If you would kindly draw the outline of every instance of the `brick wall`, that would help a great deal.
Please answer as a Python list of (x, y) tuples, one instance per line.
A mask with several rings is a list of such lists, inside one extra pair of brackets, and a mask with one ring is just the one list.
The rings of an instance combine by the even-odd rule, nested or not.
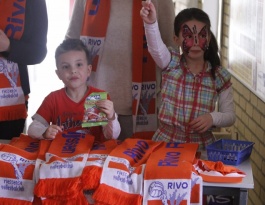
[[(254, 148), (251, 155), (251, 159), (254, 179), (254, 190), (249, 190), (248, 201), (248, 205), (265, 205), (265, 103), (261, 100), (239, 81), (235, 78), (233, 78), (234, 98), (236, 108), (236, 112), (237, 118), (235, 125), (231, 129), (232, 134), (232, 138), (242, 140), (246, 140), (255, 142)], [(222, 66), (226, 67), (228, 66), (228, 60), (229, 44), (228, 46), (229, 38), (229, 21), (230, 7), (230, 0), (224, 0), (223, 4), (222, 32), (221, 49)]]

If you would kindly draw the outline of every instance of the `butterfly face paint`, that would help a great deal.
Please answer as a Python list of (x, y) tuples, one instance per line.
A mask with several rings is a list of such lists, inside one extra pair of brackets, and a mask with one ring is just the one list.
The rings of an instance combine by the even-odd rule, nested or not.
[(190, 27), (186, 24), (185, 23), (182, 27), (182, 34), (183, 40), (182, 44), (183, 50), (185, 53), (189, 53), (191, 48), (194, 46), (197, 46), (202, 49), (201, 50), (205, 52), (208, 46), (208, 31), (206, 25), (205, 25), (199, 30), (197, 29), (201, 27), (200, 26), (193, 22), (193, 26), (191, 27)]

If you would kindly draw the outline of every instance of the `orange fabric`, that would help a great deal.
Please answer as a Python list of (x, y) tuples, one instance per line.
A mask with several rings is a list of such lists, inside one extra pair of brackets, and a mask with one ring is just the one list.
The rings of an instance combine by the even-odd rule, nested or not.
[[(1, 99), (0, 114), (0, 121), (4, 121), (20, 119), (25, 119), (27, 116), (27, 112), (25, 104), (25, 100), (21, 85), (18, 66), (17, 64), (7, 60), (0, 55), (0, 95)], [(7, 36), (12, 39), (19, 40), (22, 36), (24, 31), (25, 13), (26, 0), (24, 1), (11, 0), (5, 1), (0, 1), (0, 29), (4, 31)]]
[(49, 149), (50, 145), (52, 141), (50, 140), (40, 140), (39, 148), (38, 153), (37, 160), (36, 158), (35, 174), (35, 178), (36, 184), (39, 180), (39, 178), (40, 172), (39, 174), (40, 168), (40, 167), (45, 161), (45, 156), (47, 152)]
[(198, 148), (198, 144), (186, 143), (188, 144), (174, 143), (169, 143), (163, 142), (163, 144), (157, 148), (155, 152), (152, 153), (147, 161), (146, 165), (146, 169), (144, 175), (144, 192), (143, 203), (148, 205), (169, 204), (180, 204), (185, 205), (190, 204), (190, 201), (192, 189), (192, 171), (193, 167), (192, 163), (195, 157)]
[[(196, 164), (194, 166), (198, 173), (202, 176), (203, 180), (204, 181), (208, 182), (223, 183), (240, 183), (245, 176), (245, 173), (239, 169), (233, 166), (229, 165), (225, 165), (223, 162), (219, 161), (215, 162), (206, 160), (198, 160)], [(236, 175), (231, 175), (234, 173)]]
[[(132, 75), (133, 73), (132, 80), (133, 85), (132, 88), (132, 92), (133, 100), (132, 107), (134, 135), (138, 135), (147, 136), (151, 131), (152, 135), (153, 135), (157, 128), (156, 101), (156, 65), (153, 59), (148, 51), (144, 30), (143, 22), (139, 14), (142, 6), (141, 1), (137, 1), (133, 3), (132, 32)], [(152, 136), (149, 135), (150, 140)]]
[(81, 32), (81, 38), (85, 44), (88, 48), (90, 52), (93, 57), (92, 66), (93, 71), (97, 71), (97, 66), (98, 60), (100, 56), (100, 51), (103, 49), (104, 45), (105, 37), (107, 32), (107, 28), (109, 20), (110, 11), (111, 3), (110, 1), (87, 1), (85, 10), (85, 14), (83, 20), (83, 24)]
[(150, 155), (160, 144), (160, 142), (156, 142), (149, 140), (132, 139), (128, 138), (123, 143), (119, 145), (109, 154), (104, 163), (103, 168), (100, 184), (93, 195), (93, 197), (97, 204), (129, 204), (140, 205), (142, 200), (143, 176), (145, 168), (145, 164), (147, 160)]
[(95, 143), (93, 147), (89, 153), (88, 159), (84, 168), (81, 178), (84, 190), (92, 190), (96, 189), (99, 185), (100, 183), (100, 179), (104, 163), (106, 158), (109, 154), (117, 145), (121, 143), (121, 142), (117, 140), (112, 139), (102, 143), (96, 144)]
[(89, 204), (86, 199), (83, 193), (81, 192), (76, 196), (74, 197), (70, 200), (66, 198), (60, 198), (60, 200), (52, 199), (46, 199), (42, 201), (41, 205), (89, 205)]
[[(10, 106), (0, 107), (0, 111), (1, 113), (0, 117), (0, 121), (6, 121), (20, 119), (25, 119), (27, 116), (27, 110), (25, 104), (25, 100), (23, 104)], [(2, 78), (1, 75), (3, 74), (0, 74), (0, 83)], [(1, 84), (0, 87), (2, 86)]]
[(18, 137), (13, 137), (9, 142), (8, 144), (13, 145), (13, 143), (14, 143), (20, 138)]
[(141, 139), (148, 140), (152, 140), (152, 138), (155, 132), (153, 131), (149, 131), (151, 132), (143, 132), (145, 133), (142, 132), (134, 133), (132, 137), (130, 138)]
[[(7, 0), (5, 1), (0, 1), (0, 28), (5, 31), (6, 35), (15, 39), (19, 40), (22, 36), (24, 31), (25, 13), (24, 11), (23, 13), (23, 9), (25, 9), (26, 4), (26, 0), (24, 1), (19, 1), (19, 4), (17, 0)], [(14, 25), (16, 29), (15, 31), (14, 29)]]
[(109, 18), (110, 10), (111, 4), (110, 6), (110, 1), (102, 3), (100, 2), (91, 1), (87, 1), (86, 5), (84, 18), (83, 21), (83, 25), (81, 35), (86, 35), (94, 37), (105, 37), (106, 35)]
[(0, 201), (5, 204), (17, 204), (19, 205), (26, 204), (24, 205), (31, 204), (34, 198), (33, 191), (35, 183), (33, 179), (33, 175), (35, 166), (35, 160), (37, 156), (37, 153), (31, 153), (7, 144), (0, 144)]
[(39, 152), (40, 140), (31, 138), (31, 137), (25, 134), (21, 133), (20, 136), (15, 138), (11, 140), (9, 144), (13, 146), (29, 152), (36, 153), (38, 153)]
[(224, 175), (235, 172), (241, 174), (245, 174), (245, 173), (233, 166), (229, 165), (225, 165), (223, 162), (219, 161), (216, 162), (204, 160), (199, 160), (199, 164), (201, 163), (201, 165), (198, 165), (204, 170), (209, 171), (214, 170), (212, 171), (217, 171)]
[(34, 192), (36, 196), (45, 198), (58, 200), (63, 199), (71, 199), (77, 197), (82, 192), (81, 175), (84, 167), (87, 160), (88, 153), (94, 142), (94, 137), (90, 135), (79, 133), (69, 132), (58, 133), (55, 139), (51, 143), (49, 149), (45, 156), (45, 163), (41, 164), (39, 172), (39, 179), (35, 187)]
[[(10, 142), (9, 144), (20, 149), (24, 150), (28, 152), (39, 154), (41, 140), (31, 138), (31, 137), (25, 134), (21, 133), (19, 137), (13, 137)], [(36, 173), (36, 171), (38, 176), (39, 165), (38, 160), (37, 158), (35, 165), (34, 174), (34, 182), (36, 183), (37, 178)], [(38, 202), (41, 200), (36, 196), (34, 196), (34, 200), (33, 204), (35, 205), (42, 204)], [(45, 150), (45, 154), (49, 146), (49, 143), (46, 150), (42, 148), (42, 150)], [(48, 140), (47, 142), (49, 142)]]
[[(40, 176), (39, 170), (40, 172), (40, 165), (41, 167), (42, 163), (45, 163), (45, 156), (49, 148), (52, 141), (50, 140), (40, 140), (39, 145), (38, 155), (36, 161), (36, 163), (34, 172), (35, 186), (39, 180)], [(42, 201), (41, 198), (35, 195), (34, 196), (34, 205), (42, 205)]]

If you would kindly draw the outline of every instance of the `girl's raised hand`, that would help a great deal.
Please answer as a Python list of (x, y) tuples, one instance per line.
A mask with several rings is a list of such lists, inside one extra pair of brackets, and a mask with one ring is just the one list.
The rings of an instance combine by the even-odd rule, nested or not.
[(145, 0), (147, 1), (142, 1), (142, 9), (140, 11), (140, 15), (145, 23), (150, 24), (155, 23), (157, 18), (156, 15), (156, 10), (152, 2), (150, 1), (152, 0)]

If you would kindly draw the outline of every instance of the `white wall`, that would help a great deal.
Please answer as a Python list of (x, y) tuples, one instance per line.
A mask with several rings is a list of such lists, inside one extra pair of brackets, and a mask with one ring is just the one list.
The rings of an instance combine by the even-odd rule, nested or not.
[(211, 29), (216, 38), (219, 44), (220, 42), (220, 35), (221, 17), (221, 12), (222, 0), (203, 0), (202, 3), (203, 10), (208, 14), (210, 18), (211, 24), (212, 29)]
[(29, 66), (28, 71), (29, 71), (30, 85), (31, 91), (29, 100), (27, 124), (25, 129), (27, 130), (28, 125), (32, 122), (31, 118), (33, 114), (35, 114), (38, 108), (41, 104), (43, 100), (50, 92), (58, 89), (63, 87), (63, 83), (59, 80), (55, 72), (56, 67), (55, 64), (55, 60), (54, 56), (56, 47), (63, 41), (69, 22), (69, 0), (46, 0), (48, 15), (48, 27), (47, 46), (48, 52), (46, 57), (42, 63), (33, 66)]

